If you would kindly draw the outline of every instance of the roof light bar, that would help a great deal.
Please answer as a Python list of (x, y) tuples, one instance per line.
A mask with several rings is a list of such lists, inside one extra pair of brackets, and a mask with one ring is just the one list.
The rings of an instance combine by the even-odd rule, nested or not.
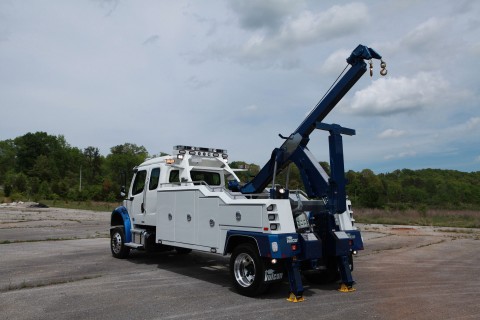
[(202, 147), (189, 146), (177, 145), (178, 146), (174, 146), (174, 150), (178, 150), (180, 152), (179, 153), (183, 151), (183, 152), (190, 151), (198, 151), (210, 153), (227, 154), (227, 150), (223, 149), (210, 148)]

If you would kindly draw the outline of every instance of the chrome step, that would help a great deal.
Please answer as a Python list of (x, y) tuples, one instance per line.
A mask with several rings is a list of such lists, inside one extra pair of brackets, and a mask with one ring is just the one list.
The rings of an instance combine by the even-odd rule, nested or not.
[(124, 243), (125, 246), (136, 249), (142, 249), (144, 247), (143, 244), (140, 244), (131, 242), (129, 243)]

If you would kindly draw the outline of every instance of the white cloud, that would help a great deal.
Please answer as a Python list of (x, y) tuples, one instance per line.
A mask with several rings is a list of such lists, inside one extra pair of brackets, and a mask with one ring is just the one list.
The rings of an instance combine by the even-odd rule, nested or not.
[(347, 65), (346, 59), (350, 56), (352, 50), (348, 51), (350, 50), (341, 49), (336, 51), (329, 56), (327, 58), (321, 67), (320, 70), (321, 73), (329, 75), (336, 75), (340, 72), (338, 71), (341, 70)]
[(317, 12), (306, 10), (302, 12), (296, 17), (291, 17), (284, 23), (276, 37), (269, 37), (256, 44), (263, 46), (268, 51), (281, 47), (286, 49), (301, 46), (310, 45), (319, 41), (322, 41), (352, 33), (356, 33), (361, 25), (367, 23), (369, 19), (367, 7), (363, 4), (359, 3), (353, 3), (342, 6), (336, 5), (325, 11)]
[(289, 43), (306, 45), (316, 41), (329, 39), (352, 33), (356, 33), (360, 25), (368, 23), (369, 19), (368, 12), (368, 8), (362, 3), (353, 3), (342, 6), (336, 5), (323, 12), (304, 11), (299, 16), (289, 20), (283, 27), (280, 33), (277, 41), (285, 44)]
[(433, 17), (419, 25), (411, 31), (402, 39), (401, 44), (402, 46), (406, 46), (412, 50), (418, 51), (420, 49), (424, 49), (431, 50), (432, 45), (439, 45), (439, 40), (443, 38), (445, 32), (448, 32), (447, 28), (448, 22), (448, 18), (441, 19)]
[(202, 80), (200, 79), (196, 76), (190, 76), (186, 81), (187, 86), (188, 86), (192, 89), (199, 89), (207, 87), (211, 85), (213, 81), (209, 80)]
[[(206, 51), (201, 54), (201, 59), (191, 59), (196, 62), (203, 62), (210, 58), (231, 60), (243, 64), (261, 64), (269, 67), (273, 65), (288, 69), (292, 67), (290, 54), (302, 48), (358, 33), (369, 21), (368, 7), (362, 3), (353, 3), (342, 5), (335, 5), (324, 11), (305, 10), (297, 14), (294, 10), (287, 12), (283, 10), (276, 11), (271, 8), (272, 3), (251, 2), (240, 1), (231, 6), (239, 17), (241, 25), (250, 32), (242, 35), (248, 36), (235, 42), (231, 37), (223, 43), (213, 43), (209, 45)], [(298, 58), (292, 66), (299, 67)], [(349, 54), (342, 59), (346, 60)], [(279, 8), (283, 8), (283, 3)]]
[[(480, 116), (480, 73), (475, 69), (480, 51), (480, 1), (404, 1), (400, 0), (363, 2), (298, 0), (177, 1), (172, 2), (149, 0), (133, 2), (115, 0), (71, 1), (52, 0), (46, 1), (0, 1), (0, 99), (4, 118), (25, 121), (4, 121), (0, 127), (0, 140), (36, 131), (65, 135), (71, 145), (81, 147), (93, 145), (107, 152), (110, 146), (130, 141), (145, 146), (152, 152), (168, 151), (173, 144), (217, 145), (232, 150), (230, 158), (263, 164), (271, 149), (279, 145), (278, 132), (287, 135), (302, 121), (304, 112), (320, 98), (346, 64), (345, 60), (358, 43), (377, 49), (388, 64), (389, 75), (382, 80), (371, 81), (366, 74), (327, 117), (326, 121), (357, 129), (357, 136), (345, 139), (345, 153), (351, 155), (348, 166), (353, 169), (370, 168), (375, 171), (425, 165), (466, 170), (478, 170), (478, 163), (460, 166), (467, 158), (471, 162), (479, 156)], [(322, 132), (312, 136), (311, 147), (326, 152)], [(243, 141), (255, 141), (255, 151)], [(111, 123), (129, 124), (111, 129)], [(175, 131), (180, 123), (189, 130)], [(145, 128), (158, 128), (151, 135)], [(342, 113), (346, 108), (351, 114)]]
[(366, 115), (388, 115), (407, 112), (412, 112), (416, 110), (444, 103), (450, 89), (447, 81), (438, 73), (433, 73), (421, 72), (412, 77), (385, 78), (376, 80), (367, 88), (356, 92), (350, 107), (350, 111), (357, 114)]
[(471, 117), (466, 123), (466, 129), (469, 130), (473, 130), (479, 127), (480, 127), (480, 117)]
[(159, 41), (160, 37), (160, 36), (156, 34), (154, 35), (153, 35), (149, 37), (145, 40), (143, 41), (143, 45), (151, 45), (155, 44)]
[(254, 112), (259, 110), (258, 106), (254, 105), (250, 105), (246, 107), (245, 106), (244, 111), (249, 112)]
[(406, 134), (406, 132), (402, 130), (388, 129), (386, 130), (385, 130), (378, 135), (379, 138), (384, 139), (393, 138), (397, 138), (402, 136)]
[(385, 160), (388, 160), (402, 158), (408, 158), (415, 157), (417, 154), (417, 152), (411, 150), (409, 151), (403, 151), (396, 154), (391, 154), (384, 157)]
[(240, 26), (246, 29), (252, 29), (252, 30), (265, 28), (273, 30), (280, 26), (287, 15), (293, 11), (300, 3), (299, 1), (279, 0), (264, 0), (260, 1), (238, 0), (230, 1), (230, 7), (238, 14)]

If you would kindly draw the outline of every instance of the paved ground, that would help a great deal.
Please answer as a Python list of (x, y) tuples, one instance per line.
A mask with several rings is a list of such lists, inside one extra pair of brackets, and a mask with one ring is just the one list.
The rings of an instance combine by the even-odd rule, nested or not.
[(148, 256), (142, 253), (133, 254), (129, 260), (118, 260), (111, 257), (108, 238), (109, 214), (76, 210), (9, 208), (2, 207), (0, 213), (0, 319), (247, 319), (446, 319), (478, 319), (480, 315), (480, 269), (480, 229), (473, 230), (423, 227), (365, 225), (361, 227), (367, 249), (356, 256), (354, 275), (357, 291), (353, 293), (336, 292), (337, 285), (309, 286), (306, 282), (305, 303), (287, 303), (288, 283), (282, 283), (271, 289), (269, 293), (259, 298), (242, 297), (233, 291), (228, 275), (228, 259), (209, 254), (197, 253), (186, 255), (163, 253)]

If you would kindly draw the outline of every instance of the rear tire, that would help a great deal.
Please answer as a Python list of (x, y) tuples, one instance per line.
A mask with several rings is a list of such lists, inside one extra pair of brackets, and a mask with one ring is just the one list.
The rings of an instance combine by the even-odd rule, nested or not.
[(113, 257), (120, 259), (124, 259), (128, 257), (130, 250), (130, 248), (125, 246), (125, 236), (124, 227), (115, 227), (111, 232), (111, 240), (110, 242), (111, 246), (111, 250)]
[(251, 297), (261, 294), (267, 290), (268, 286), (265, 282), (265, 265), (263, 260), (260, 256), (257, 247), (248, 243), (239, 245), (234, 249), (230, 259), (230, 274), (235, 288), (240, 294)]

